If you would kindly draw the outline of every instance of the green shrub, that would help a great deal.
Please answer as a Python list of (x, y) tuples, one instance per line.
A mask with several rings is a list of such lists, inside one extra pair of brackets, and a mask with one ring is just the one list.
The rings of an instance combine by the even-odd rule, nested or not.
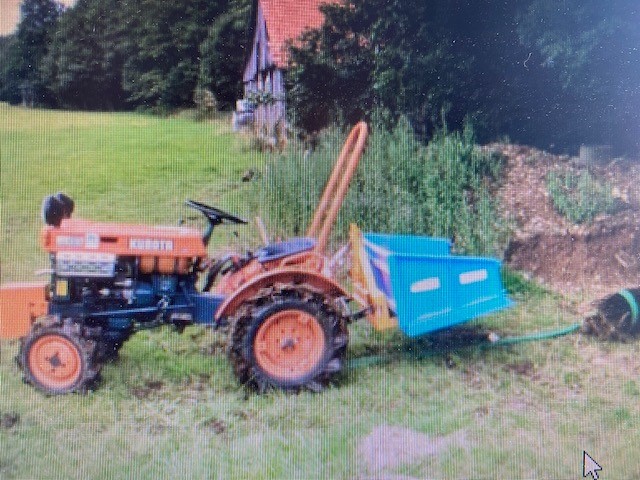
[(489, 187), (499, 179), (502, 162), (500, 157), (482, 151), (474, 143), (473, 131), (468, 127), (462, 132), (449, 132), (445, 130), (437, 134), (426, 147), (423, 160), (408, 164), (413, 171), (410, 180), (415, 204), (421, 214), (421, 224), (416, 226), (418, 231), (424, 234), (442, 236), (453, 238), (457, 250), (468, 253), (495, 254), (503, 251), (507, 235), (506, 226), (496, 212), (496, 203), (492, 198)]
[(573, 223), (579, 224), (592, 221), (597, 215), (605, 213), (613, 213), (616, 208), (616, 203), (612, 193), (612, 187), (608, 184), (597, 179), (587, 171), (579, 173), (566, 170), (564, 171), (551, 171), (547, 177), (547, 187), (555, 208), (560, 213)]
[[(374, 125), (364, 154), (334, 228), (334, 240), (345, 241), (349, 223), (355, 222), (365, 231), (438, 236), (454, 239), (457, 250), (469, 253), (497, 253), (502, 251), (506, 237), (506, 228), (499, 219), (488, 187), (499, 175), (501, 162), (498, 158), (483, 152), (473, 144), (473, 133), (468, 129), (461, 133), (441, 131), (425, 146), (416, 139), (408, 122), (402, 119), (392, 131)], [(266, 168), (262, 181), (262, 204), (272, 229), (282, 236), (303, 235), (347, 134), (333, 127), (320, 137), (316, 150), (304, 152), (300, 146), (293, 145), (285, 154), (273, 157)]]
[(501, 273), (502, 281), (507, 292), (516, 298), (522, 298), (526, 297), (537, 298), (541, 298), (551, 293), (535, 281), (528, 278), (523, 274), (504, 266)]

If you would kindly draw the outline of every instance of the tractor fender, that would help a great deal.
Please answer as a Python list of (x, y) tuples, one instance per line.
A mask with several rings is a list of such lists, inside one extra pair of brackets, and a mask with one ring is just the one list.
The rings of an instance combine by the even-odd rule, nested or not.
[(4, 285), (0, 286), (0, 339), (14, 339), (26, 336), (29, 332), (33, 323), (37, 318), (47, 314), (48, 310), (47, 290), (48, 284), (44, 283), (9, 283)]
[(325, 276), (317, 272), (293, 267), (284, 267), (275, 269), (257, 276), (245, 284), (224, 301), (215, 314), (215, 320), (218, 321), (223, 318), (233, 315), (239, 306), (246, 300), (256, 297), (262, 289), (277, 286), (285, 287), (288, 285), (295, 286), (299, 286), (303, 285), (332, 297), (349, 297), (345, 290), (337, 283), (332, 279)]

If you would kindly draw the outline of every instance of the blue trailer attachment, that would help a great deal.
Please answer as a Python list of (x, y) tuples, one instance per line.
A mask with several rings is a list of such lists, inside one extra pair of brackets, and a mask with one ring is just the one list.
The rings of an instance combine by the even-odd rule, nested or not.
[(360, 274), (352, 275), (357, 290), (367, 292), (369, 298), (383, 295), (389, 310), (397, 319), (399, 328), (408, 336), (418, 336), (468, 321), (477, 317), (504, 309), (513, 304), (504, 291), (500, 274), (500, 262), (496, 259), (450, 255), (450, 240), (406, 235), (364, 234), (359, 245), (352, 232), (352, 246), (354, 250), (354, 263)]

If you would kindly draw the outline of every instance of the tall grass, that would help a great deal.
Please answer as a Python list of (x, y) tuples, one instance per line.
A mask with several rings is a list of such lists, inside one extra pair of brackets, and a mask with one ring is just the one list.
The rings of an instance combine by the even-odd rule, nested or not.
[[(501, 163), (499, 158), (482, 151), (474, 144), (472, 131), (456, 132), (440, 131), (427, 146), (416, 139), (408, 122), (402, 120), (391, 132), (374, 124), (365, 153), (337, 221), (334, 240), (344, 240), (349, 222), (356, 222), (362, 229), (383, 232), (447, 237), (454, 239), (457, 250), (469, 253), (495, 254), (501, 251), (506, 237), (506, 228), (496, 213), (496, 206), (490, 194), (490, 186), (499, 179)], [(319, 198), (346, 135), (336, 127), (321, 137), (319, 145), (313, 152), (294, 147), (282, 155), (272, 157), (262, 180), (262, 203), (274, 228), (284, 236), (303, 234)]]

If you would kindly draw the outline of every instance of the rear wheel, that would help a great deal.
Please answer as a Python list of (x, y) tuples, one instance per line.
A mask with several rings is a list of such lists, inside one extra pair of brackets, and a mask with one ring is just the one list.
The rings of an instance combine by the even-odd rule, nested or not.
[(18, 356), (18, 362), (24, 373), (25, 381), (47, 394), (63, 394), (78, 391), (84, 392), (98, 376), (100, 366), (95, 360), (96, 342), (82, 337), (82, 326), (70, 323), (64, 325), (42, 326), (37, 324), (26, 338), (22, 340)]
[(261, 391), (273, 388), (296, 391), (302, 389), (319, 391), (337, 374), (341, 371), (348, 341), (348, 333), (344, 319), (319, 296), (305, 296), (301, 291), (294, 291), (271, 298), (260, 305), (252, 305), (248, 310), (247, 315), (237, 319), (230, 337), (230, 357), (239, 380)]

